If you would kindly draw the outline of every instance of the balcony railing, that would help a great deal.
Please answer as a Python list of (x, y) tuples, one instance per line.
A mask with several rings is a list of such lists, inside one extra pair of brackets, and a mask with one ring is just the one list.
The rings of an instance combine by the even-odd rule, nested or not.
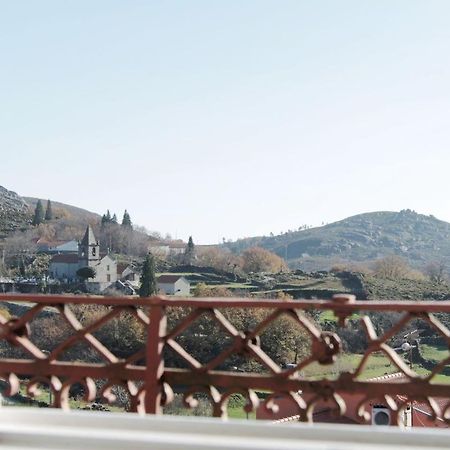
[[(148, 298), (26, 295), (2, 294), (0, 298), (0, 375), (7, 387), (2, 394), (7, 397), (24, 391), (33, 396), (42, 385), (50, 391), (52, 406), (69, 409), (71, 397), (77, 385), (87, 401), (115, 402), (119, 390), (127, 396), (126, 410), (160, 415), (178, 393), (186, 407), (195, 408), (198, 395), (209, 402), (213, 416), (226, 418), (228, 401), (234, 393), (241, 394), (246, 400), (245, 411), (250, 412), (259, 408), (267, 414), (279, 415), (278, 401), (287, 398), (291, 405), (289, 415), (297, 414), (300, 421), (313, 421), (319, 405), (327, 403), (337, 416), (348, 414), (370, 424), (372, 411), (370, 405), (382, 404), (389, 408), (394, 423), (403, 424), (405, 410), (420, 402), (432, 421), (446, 424), (450, 423), (450, 384), (446, 384), (446, 370), (449, 363), (450, 332), (445, 324), (450, 302), (388, 301), (357, 301), (349, 295), (336, 296), (331, 300), (261, 300), (238, 298), (185, 299), (156, 297)], [(437, 342), (442, 359), (417, 362), (419, 333)], [(342, 347), (350, 333), (364, 349), (359, 352), (352, 368), (339, 366), (339, 362), (348, 350)], [(401, 373), (401, 377), (374, 377), (367, 370), (373, 357), (380, 358), (387, 360), (385, 371)], [(292, 352), (278, 354), (289, 344)], [(327, 367), (335, 368), (326, 373), (318, 369)]]

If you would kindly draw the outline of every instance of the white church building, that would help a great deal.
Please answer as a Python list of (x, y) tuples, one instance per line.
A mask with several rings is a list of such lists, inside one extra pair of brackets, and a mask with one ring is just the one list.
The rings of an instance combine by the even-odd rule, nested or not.
[(101, 255), (99, 243), (95, 236), (91, 226), (89, 225), (82, 240), (78, 244), (78, 254), (75, 253), (57, 254), (52, 257), (49, 267), (49, 274), (51, 278), (59, 280), (66, 283), (70, 283), (80, 281), (77, 272), (80, 268), (87, 267), (92, 267), (95, 271), (95, 277), (87, 280), (86, 284), (88, 291), (97, 293), (103, 291), (117, 281), (117, 263), (108, 255)]

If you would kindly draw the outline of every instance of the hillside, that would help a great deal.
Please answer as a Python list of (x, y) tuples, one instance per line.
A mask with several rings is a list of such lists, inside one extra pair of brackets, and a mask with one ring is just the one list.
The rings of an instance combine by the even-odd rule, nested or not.
[(27, 227), (30, 220), (30, 215), (28, 205), (19, 195), (12, 191), (10, 191), (0, 185), (0, 238), (4, 237), (14, 231), (19, 229), (23, 229)]
[[(0, 186), (0, 239), (4, 238), (17, 230), (24, 230), (30, 227), (32, 217), (38, 199), (31, 197), (21, 197), (16, 193)], [(54, 217), (57, 221), (65, 225), (70, 224), (73, 226), (80, 225), (80, 229), (84, 229), (86, 223), (98, 223), (101, 217), (97, 214), (84, 209), (51, 200)], [(41, 199), (45, 209), (47, 199)]]
[(377, 212), (361, 214), (320, 227), (282, 234), (277, 236), (248, 238), (225, 244), (233, 251), (238, 252), (252, 246), (260, 246), (276, 253), (286, 259), (291, 267), (306, 270), (325, 270), (336, 264), (368, 262), (387, 255), (395, 254), (405, 259), (414, 267), (422, 268), (431, 261), (443, 261), (450, 265), (450, 223), (439, 220), (432, 216), (422, 215), (410, 210), (405, 210), (398, 212)]
[[(74, 220), (75, 222), (86, 223), (97, 223), (101, 219), (100, 215), (81, 208), (59, 202), (51, 200), (53, 213), (56, 219), (62, 219), (62, 218)], [(30, 212), (34, 211), (36, 204), (39, 199), (32, 197), (22, 197), (30, 207)], [(45, 209), (47, 200), (45, 199), (40, 199)]]

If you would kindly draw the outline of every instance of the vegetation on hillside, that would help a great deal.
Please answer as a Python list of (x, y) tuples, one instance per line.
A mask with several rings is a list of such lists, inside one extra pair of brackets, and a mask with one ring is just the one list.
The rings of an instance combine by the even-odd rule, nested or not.
[(320, 227), (288, 232), (277, 236), (265, 236), (242, 239), (224, 244), (237, 254), (250, 247), (259, 246), (276, 253), (286, 259), (291, 267), (306, 270), (327, 270), (337, 263), (357, 263), (371, 261), (390, 255), (400, 256), (416, 269), (422, 269), (432, 261), (442, 261), (450, 267), (450, 224), (430, 216), (421, 215), (409, 210), (398, 212), (378, 212), (362, 214)]

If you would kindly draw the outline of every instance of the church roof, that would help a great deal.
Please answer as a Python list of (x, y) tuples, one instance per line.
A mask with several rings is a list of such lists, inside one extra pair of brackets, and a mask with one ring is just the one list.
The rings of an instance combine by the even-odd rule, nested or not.
[(76, 254), (58, 254), (53, 256), (50, 262), (53, 263), (61, 263), (74, 264), (78, 264), (79, 260), (78, 259), (78, 255)]
[(84, 246), (88, 246), (94, 244), (94, 245), (98, 244), (91, 226), (89, 224), (84, 235), (84, 236), (81, 242), (81, 245)]

